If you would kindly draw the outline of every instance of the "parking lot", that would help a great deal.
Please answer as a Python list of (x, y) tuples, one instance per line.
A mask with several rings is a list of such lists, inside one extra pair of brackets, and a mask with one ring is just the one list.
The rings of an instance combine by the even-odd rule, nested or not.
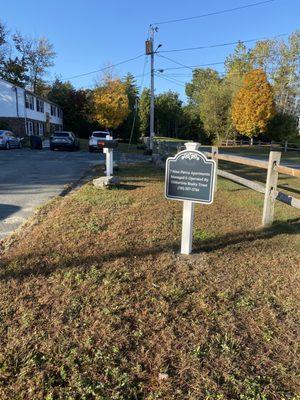
[(89, 153), (85, 151), (71, 152), (56, 151), (52, 152), (48, 150), (37, 151), (26, 149), (17, 150), (0, 150), (0, 240), (12, 232), (30, 216), (38, 206), (42, 205), (51, 198), (60, 194), (65, 190), (66, 186), (78, 180), (94, 165), (104, 160), (103, 154), (95, 153)]

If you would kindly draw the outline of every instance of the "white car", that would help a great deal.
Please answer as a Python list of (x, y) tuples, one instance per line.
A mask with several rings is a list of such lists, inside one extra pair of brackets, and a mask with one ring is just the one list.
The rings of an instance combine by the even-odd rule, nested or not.
[(103, 151), (103, 147), (104, 143), (107, 139), (107, 135), (111, 135), (110, 132), (106, 131), (94, 131), (90, 137), (89, 140), (89, 150), (90, 152), (97, 151)]

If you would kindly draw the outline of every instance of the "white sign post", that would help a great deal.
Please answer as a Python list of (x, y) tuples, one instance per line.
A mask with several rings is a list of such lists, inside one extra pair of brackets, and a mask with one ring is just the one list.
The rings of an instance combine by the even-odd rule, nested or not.
[(216, 168), (216, 162), (213, 160), (208, 160), (202, 152), (198, 151), (199, 143), (190, 142), (192, 143), (185, 143), (186, 150), (181, 151), (173, 157), (168, 158), (166, 162), (166, 169), (165, 194), (167, 199), (183, 201), (182, 238), (181, 236), (181, 254), (190, 254), (192, 250), (194, 213), (195, 203), (208, 204), (212, 203), (215, 190)]
[[(106, 148), (104, 147), (103, 151), (106, 155), (106, 176), (109, 177), (113, 175), (113, 148)], [(112, 136), (108, 135), (106, 136), (106, 140), (112, 140)]]
[[(181, 254), (185, 254), (187, 255), (191, 254), (192, 250), (193, 236), (193, 229), (194, 215), (195, 203), (191, 201), (185, 200), (187, 201), (183, 201), (183, 209), (182, 226), (181, 249)], [(186, 143), (185, 146), (187, 150), (197, 150), (200, 144), (198, 143)]]

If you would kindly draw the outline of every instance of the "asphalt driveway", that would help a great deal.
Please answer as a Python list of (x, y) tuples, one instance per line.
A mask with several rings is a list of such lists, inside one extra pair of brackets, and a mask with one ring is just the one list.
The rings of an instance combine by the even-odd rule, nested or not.
[(66, 186), (78, 180), (94, 165), (104, 160), (103, 154), (89, 153), (85, 151), (73, 152), (52, 152), (48, 150), (34, 151), (27, 149), (20, 150), (0, 151), (0, 240), (11, 233), (31, 215), (37, 207), (45, 203), (47, 200), (60, 194), (65, 190)]

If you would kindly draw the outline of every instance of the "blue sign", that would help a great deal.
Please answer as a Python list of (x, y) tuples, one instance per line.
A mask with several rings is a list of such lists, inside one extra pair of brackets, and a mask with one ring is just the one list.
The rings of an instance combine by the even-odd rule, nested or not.
[(197, 150), (185, 150), (178, 153), (175, 157), (171, 157), (167, 159), (166, 164), (165, 189), (165, 195), (167, 199), (184, 201), (186, 200), (198, 203), (210, 204), (213, 202), (215, 179), (215, 174), (216, 164), (214, 160), (208, 160), (204, 154)]

